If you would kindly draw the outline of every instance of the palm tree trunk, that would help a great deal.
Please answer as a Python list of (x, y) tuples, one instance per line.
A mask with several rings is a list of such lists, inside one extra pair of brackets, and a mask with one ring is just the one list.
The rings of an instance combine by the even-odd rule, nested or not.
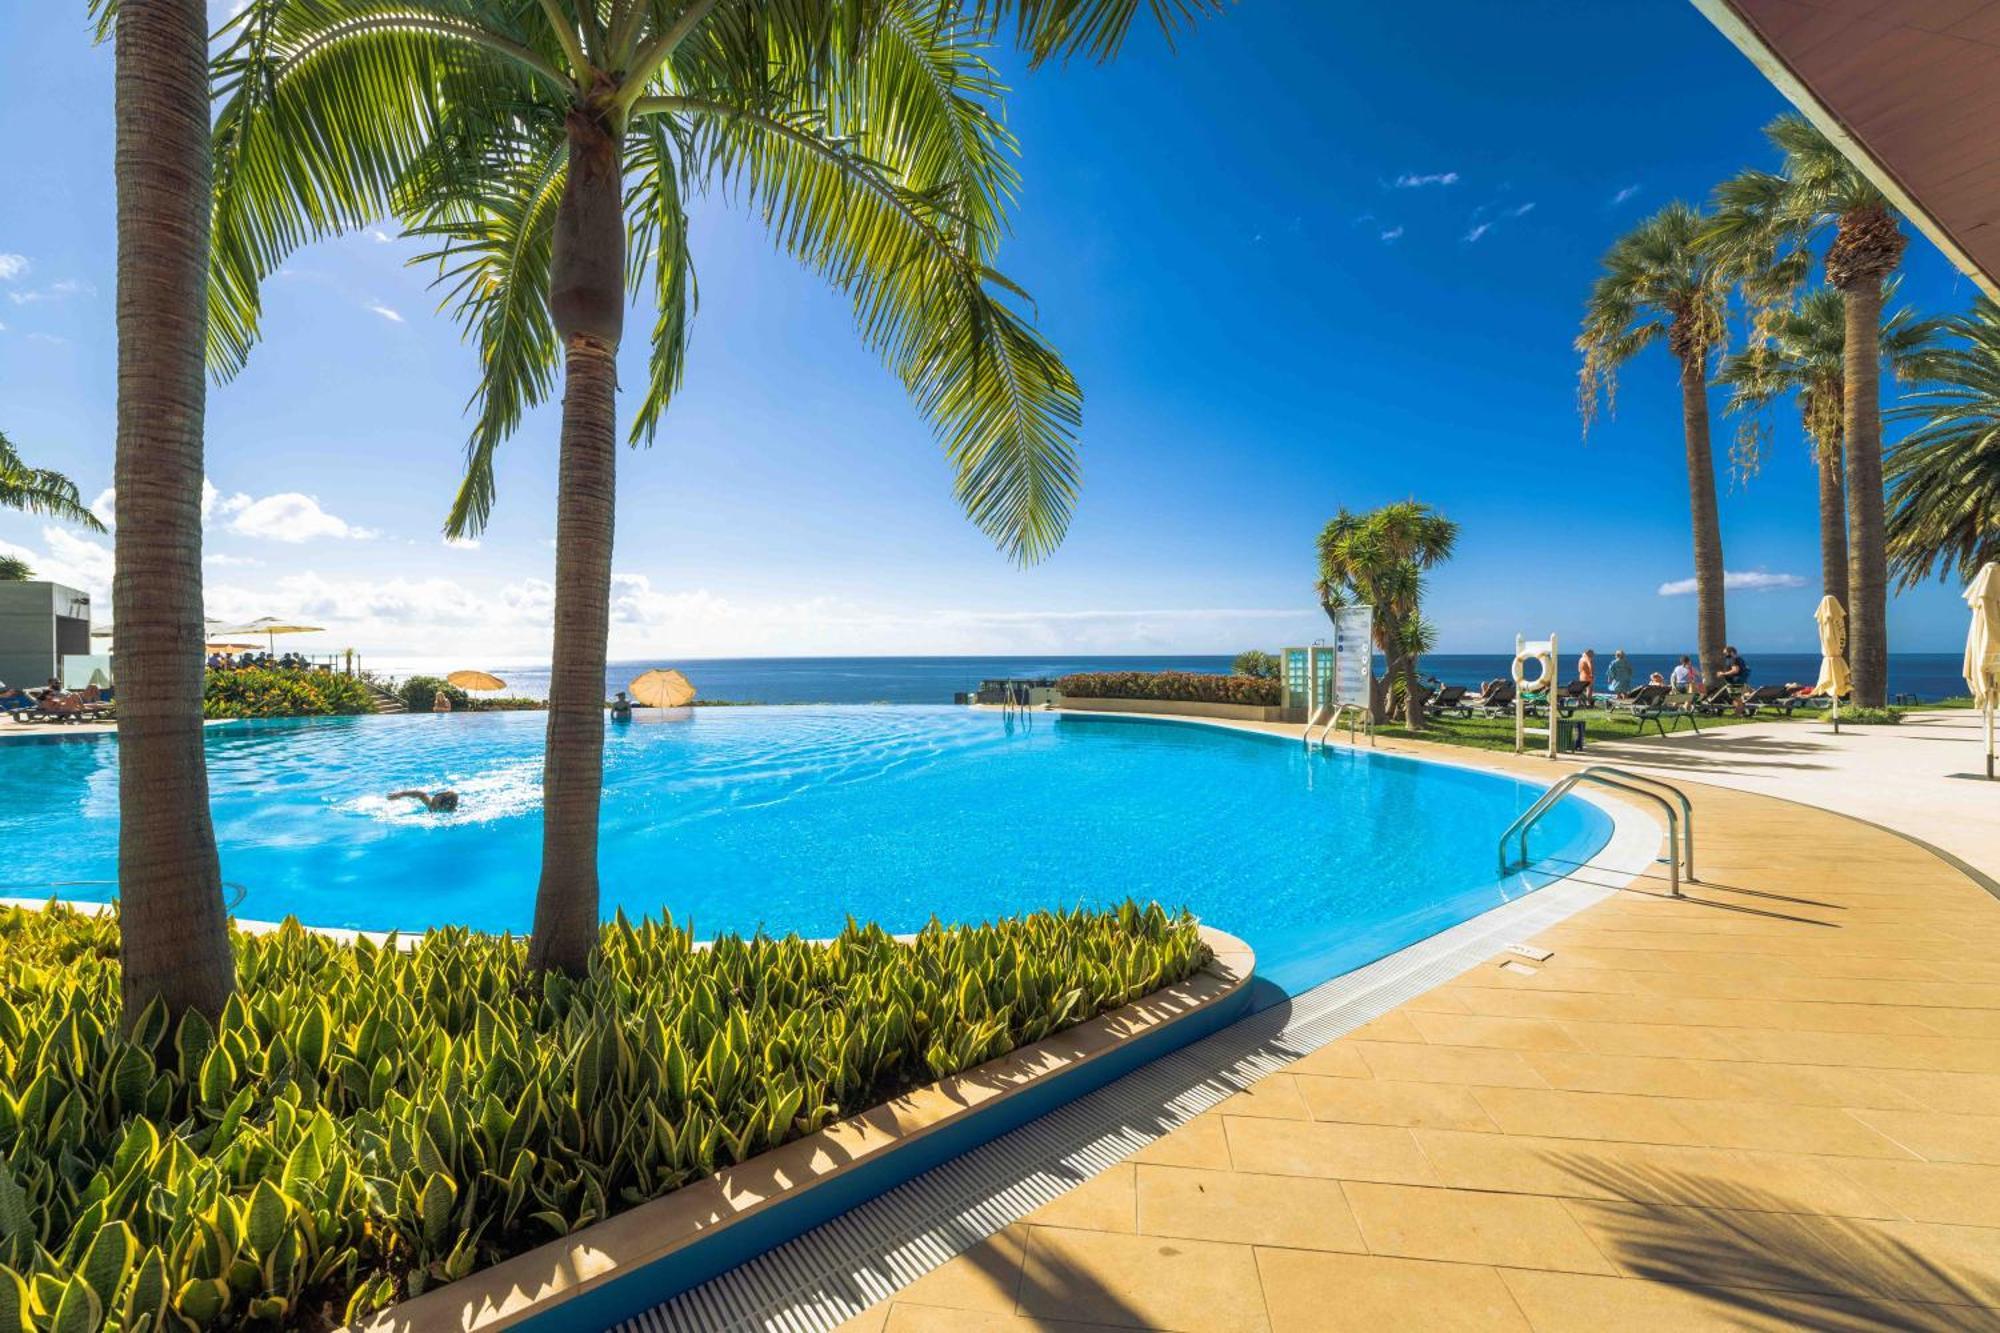
[(1848, 605), (1849, 562), (1847, 536), (1847, 511), (1842, 470), (1842, 452), (1836, 444), (1816, 448), (1817, 459), (1820, 549), (1822, 572), (1823, 595), (1833, 597), (1845, 610)]
[(1725, 608), (1725, 573), (1711, 445), (1705, 358), (1697, 354), (1682, 357), (1681, 388), (1695, 568), (1700, 669), (1706, 681), (1719, 668), (1727, 638)]
[(1855, 704), (1877, 708), (1887, 702), (1886, 558), (1879, 393), (1879, 322), (1883, 297), (1880, 277), (1855, 279), (1845, 287), (1845, 322), (1843, 423), (1849, 539), (1848, 570), (1849, 656)]
[(602, 785), (609, 600), (615, 506), (616, 358), (623, 322), (624, 229), (618, 141), (600, 117), (578, 110), (569, 121), (570, 164), (555, 226), (551, 273), (551, 306), (566, 352), (559, 482), (553, 652), (543, 791), (543, 860), (529, 951), (529, 966), (583, 976), (599, 934), (598, 832)]
[(1414, 731), (1423, 729), (1425, 721), (1425, 711), (1418, 676), (1418, 657), (1414, 654), (1409, 654), (1401, 662), (1401, 672), (1405, 689), (1405, 722), (1408, 729)]
[(117, 379), (115, 486), (118, 498), (113, 595), (119, 715), (119, 872), (122, 992), (128, 1028), (155, 997), (175, 1016), (192, 1009), (219, 1016), (235, 984), (208, 794), (202, 716), (204, 629), (201, 572), (206, 272), (209, 242), (210, 146), (205, 0), (123, 0), (116, 23)]

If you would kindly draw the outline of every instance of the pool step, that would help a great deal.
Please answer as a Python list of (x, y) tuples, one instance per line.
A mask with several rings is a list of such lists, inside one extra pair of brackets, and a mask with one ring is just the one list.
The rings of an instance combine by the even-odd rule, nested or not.
[(379, 714), (407, 713), (408, 709), (401, 697), (378, 684), (370, 681), (367, 686), (372, 696), (372, 703), (374, 711)]

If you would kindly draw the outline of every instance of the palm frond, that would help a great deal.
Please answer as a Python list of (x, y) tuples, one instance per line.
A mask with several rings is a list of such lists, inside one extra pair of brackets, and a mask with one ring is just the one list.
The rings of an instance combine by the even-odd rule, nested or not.
[(475, 142), (450, 134), (407, 175), (398, 192), (402, 209), (414, 218), (409, 233), (441, 242), (417, 261), (436, 263), (445, 306), (479, 345), (481, 376), (470, 404), (476, 422), (467, 446), (465, 474), (444, 526), (447, 535), (458, 538), (479, 533), (490, 518), (494, 497), (493, 457), (499, 445), (516, 430), (525, 410), (546, 400), (553, 392), (561, 355), (549, 302), (554, 220), (566, 172), (567, 143), (560, 120), (516, 121), (511, 135), (489, 135)]
[[(950, 0), (954, 7), (969, 12), (975, 22), (992, 29), (1012, 25), (1019, 45), (1030, 53), (1035, 63), (1082, 54), (1094, 60), (1109, 60), (1119, 53), (1141, 10), (1141, 0)], [(1180, 31), (1192, 28), (1203, 16), (1224, 12), (1226, 0), (1145, 0), (1144, 7), (1171, 44)]]
[(827, 135), (823, 119), (812, 114), (677, 97), (641, 103), (643, 114), (676, 114), (689, 129), (698, 169), (728, 183), (759, 211), (779, 246), (851, 296), (862, 336), (895, 371), (931, 423), (956, 470), (956, 494), (972, 520), (1016, 560), (1034, 562), (1052, 552), (1066, 529), (1079, 481), (1075, 441), (1081, 410), (1081, 391), (1057, 354), (1005, 299), (1019, 291), (981, 260), (953, 218), (944, 191), (911, 191), (849, 141)]
[(0, 507), (74, 523), (98, 534), (106, 531), (105, 526), (85, 504), (75, 483), (57, 471), (30, 467), (21, 457), (4, 433), (0, 433)]
[(1932, 576), (1969, 578), (1986, 562), (2000, 557), (2000, 306), (1982, 296), (1969, 314), (1951, 322), (1963, 341), (1938, 351), (1928, 364), (1936, 382), (1927, 391), (1910, 397), (1895, 415), (1924, 422), (1885, 453), (1884, 475), (1888, 490), (1885, 521), (1890, 567), (1905, 588)]
[(530, 33), (502, 27), (505, 7), (464, 0), (254, 0), (224, 32), (225, 44), (214, 65), (214, 86), (221, 107), (214, 126), (215, 204), (209, 297), (210, 368), (225, 378), (241, 369), (258, 334), (261, 283), (301, 244), (371, 223), (389, 211), (400, 179), (434, 142), (449, 114), (462, 123), (481, 117), (499, 123), (538, 92), (568, 86), (553, 53), (537, 49)]
[(635, 151), (630, 165), (639, 173), (628, 194), (628, 215), (632, 217), (629, 285), (638, 286), (641, 268), (649, 272), (658, 307), (650, 345), (647, 388), (636, 411), (629, 438), (632, 444), (653, 442), (661, 419), (682, 382), (690, 328), (698, 303), (681, 182), (670, 142), (669, 123), (656, 118), (643, 124), (635, 135)]

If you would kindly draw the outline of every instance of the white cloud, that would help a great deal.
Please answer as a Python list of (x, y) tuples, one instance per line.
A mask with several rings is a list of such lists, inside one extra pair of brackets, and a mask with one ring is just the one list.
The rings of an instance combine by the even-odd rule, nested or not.
[(26, 274), (32, 266), (26, 256), (17, 253), (0, 252), (0, 281), (11, 282)]
[(443, 538), (443, 545), (449, 548), (463, 550), (480, 550), (481, 542), (478, 538), (448, 537)]
[(226, 553), (215, 553), (203, 556), (203, 564), (213, 567), (252, 567), (261, 566), (264, 562), (255, 558), (234, 555)]
[(1491, 221), (1482, 221), (1474, 224), (1464, 235), (1462, 239), (1468, 243), (1474, 243), (1480, 240), (1494, 225)]
[(1460, 178), (1456, 170), (1434, 173), (1402, 173), (1393, 181), (1393, 188), (1406, 189), (1433, 186), (1449, 186), (1457, 183)]
[(115, 527), (115, 503), (116, 493), (115, 488), (106, 488), (95, 497), (88, 506), (91, 513), (107, 527)]
[(44, 549), (40, 551), (0, 541), (0, 554), (14, 555), (26, 561), (40, 578), (82, 589), (97, 597), (109, 597), (114, 554), (110, 546), (50, 524), (41, 529)]
[(1380, 234), (1380, 239), (1386, 243), (1392, 243), (1404, 235), (1405, 229), (1401, 224), (1384, 230)]
[(1638, 182), (1621, 188), (1611, 197), (1610, 204), (1615, 206), (1623, 203), (1635, 195), (1641, 188)]
[(73, 279), (64, 279), (40, 288), (7, 293), (9, 301), (16, 305), (26, 305), (63, 300), (73, 296), (89, 296), (95, 294), (95, 289), (91, 284)]
[(219, 502), (219, 509), (230, 516), (229, 529), (241, 535), (289, 543), (300, 543), (318, 538), (365, 540), (377, 535), (372, 531), (352, 524), (322, 509), (315, 497), (288, 491), (258, 499), (239, 492)]
[[(1724, 591), (1761, 592), (1801, 588), (1806, 586), (1806, 579), (1795, 574), (1760, 571), (1727, 571), (1724, 576)], [(1697, 590), (1697, 580), (1691, 577), (1662, 583), (1658, 589), (1658, 595), (1665, 597), (1693, 595)]]
[(386, 305), (378, 303), (370, 303), (365, 308), (390, 322), (400, 324), (405, 322), (404, 317), (396, 310)]
[(379, 244), (391, 244), (394, 238), (380, 228), (374, 228), (369, 233), (370, 239)]
[(1536, 206), (1535, 201), (1527, 201), (1507, 211), (1506, 216), (1516, 218), (1524, 216), (1533, 210)]

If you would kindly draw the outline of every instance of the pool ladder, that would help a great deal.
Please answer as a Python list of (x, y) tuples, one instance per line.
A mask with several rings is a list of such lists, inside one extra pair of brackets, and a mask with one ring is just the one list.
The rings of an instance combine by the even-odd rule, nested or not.
[[(1667, 820), (1668, 856), (1659, 859), (1668, 865), (1672, 896), (1681, 897), (1681, 881), (1697, 882), (1694, 859), (1694, 822), (1691, 804), (1681, 789), (1662, 779), (1609, 765), (1593, 764), (1564, 777), (1552, 786), (1500, 836), (1498, 848), (1499, 869), (1502, 876), (1528, 867), (1527, 836), (1531, 827), (1573, 788), (1589, 781), (1653, 801), (1661, 808)], [(1518, 837), (1519, 859), (1509, 858), (1509, 845)], [(1670, 803), (1663, 790), (1674, 798)]]
[(1323, 706), (1309, 719), (1302, 735), (1302, 745), (1309, 749), (1314, 746), (1314, 731), (1318, 730), (1318, 745), (1322, 750), (1344, 715), (1348, 720), (1349, 745), (1356, 744), (1357, 728), (1365, 727), (1373, 745), (1375, 741), (1374, 726), (1365, 709), (1353, 704)]

